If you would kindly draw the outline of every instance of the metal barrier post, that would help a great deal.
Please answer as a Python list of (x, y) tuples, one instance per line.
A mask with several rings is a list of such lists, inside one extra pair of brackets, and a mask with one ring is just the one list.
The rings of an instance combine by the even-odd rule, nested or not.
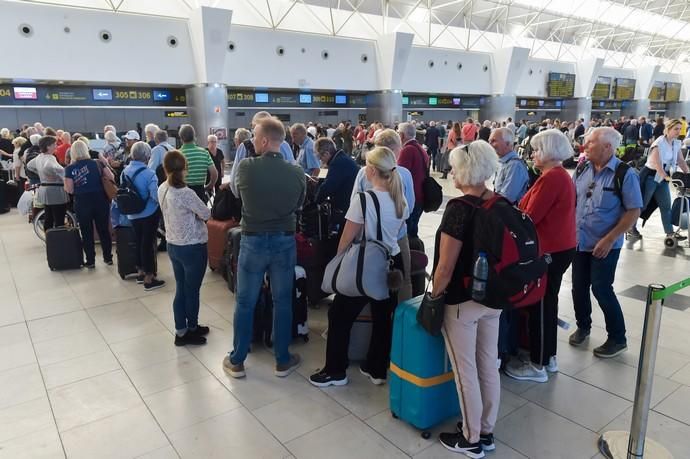
[(663, 299), (667, 295), (662, 295), (665, 286), (657, 284), (651, 284), (648, 288), (643, 334), (638, 369), (633, 412), (630, 432), (614, 431), (607, 432), (602, 435), (599, 442), (600, 452), (610, 459), (642, 459), (645, 455), (652, 459), (672, 458), (671, 454), (661, 445), (645, 438), (651, 397), (657, 348), (660, 329)]

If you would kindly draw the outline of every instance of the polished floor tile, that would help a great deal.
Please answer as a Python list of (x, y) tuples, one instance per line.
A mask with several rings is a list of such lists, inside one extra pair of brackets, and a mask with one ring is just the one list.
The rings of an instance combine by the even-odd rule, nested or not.
[(0, 372), (0, 409), (30, 401), (45, 396), (46, 390), (44, 386), (38, 365), (34, 364), (23, 366)]
[(50, 389), (67, 384), (107, 373), (122, 368), (110, 350), (106, 350), (93, 353), (52, 364), (41, 367), (46, 388)]
[(65, 457), (60, 437), (54, 425), (46, 429), (35, 431), (27, 435), (0, 442), (0, 459), (64, 459)]

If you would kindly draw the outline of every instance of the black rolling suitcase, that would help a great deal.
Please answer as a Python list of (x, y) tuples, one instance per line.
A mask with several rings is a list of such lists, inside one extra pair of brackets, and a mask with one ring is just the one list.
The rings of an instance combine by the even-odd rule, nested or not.
[(53, 228), (46, 231), (46, 251), (49, 268), (54, 271), (59, 270), (80, 269), (83, 263), (82, 245), (79, 230), (75, 228), (62, 228)]
[(253, 331), (253, 343), (262, 343), (267, 347), (272, 347), (273, 343), (272, 339), (273, 325), (273, 303), (270, 285), (266, 277), (262, 284), (254, 312)]
[(239, 226), (230, 229), (227, 235), (227, 240), (223, 260), (221, 264), (221, 273), (225, 278), (227, 282), (229, 290), (234, 293), (236, 292), (237, 274), (237, 269), (239, 254), (241, 235), (241, 229)]
[(10, 206), (7, 199), (7, 184), (4, 180), (0, 180), (0, 214), (6, 213), (10, 211)]
[(137, 261), (137, 248), (136, 235), (132, 227), (120, 226), (115, 229), (116, 237), (116, 256), (118, 273), (123, 280), (129, 275), (138, 274), (136, 263)]

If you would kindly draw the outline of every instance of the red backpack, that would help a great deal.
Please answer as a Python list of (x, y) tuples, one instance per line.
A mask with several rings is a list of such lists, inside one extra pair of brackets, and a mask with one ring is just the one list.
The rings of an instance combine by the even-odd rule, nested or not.
[[(520, 308), (538, 303), (545, 296), (549, 255), (544, 255), (539, 245), (536, 228), (529, 216), (513, 205), (506, 199), (498, 194), (479, 205), (467, 199), (457, 198), (474, 208), (472, 239), (472, 267), (480, 252), (486, 253), (489, 266), (489, 272), (485, 297), (480, 303), (490, 308), (501, 309)], [(472, 280), (472, 271), (463, 280), (466, 288), (471, 290)]]

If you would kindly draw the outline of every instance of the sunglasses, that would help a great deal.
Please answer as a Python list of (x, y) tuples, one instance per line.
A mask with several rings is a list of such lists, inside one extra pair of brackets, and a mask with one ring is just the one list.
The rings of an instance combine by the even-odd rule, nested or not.
[(593, 190), (595, 189), (595, 182), (592, 182), (589, 186), (586, 194), (586, 198), (591, 198), (593, 194)]

